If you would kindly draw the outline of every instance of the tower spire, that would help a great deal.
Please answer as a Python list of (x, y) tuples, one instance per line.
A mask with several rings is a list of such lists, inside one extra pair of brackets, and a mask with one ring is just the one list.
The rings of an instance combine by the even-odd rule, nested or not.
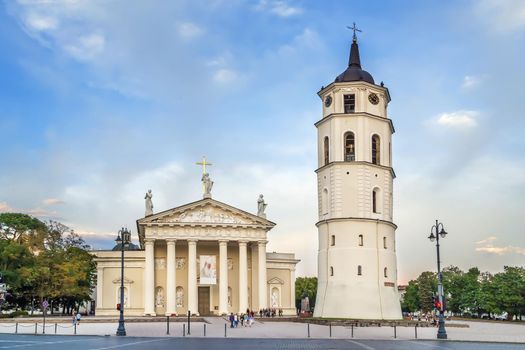
[(357, 41), (357, 37), (356, 32), (362, 32), (362, 30), (358, 29), (355, 22), (354, 22), (352, 27), (348, 26), (346, 27), (349, 29), (353, 31), (353, 36), (351, 48), (349, 57), (349, 61), (348, 66), (353, 68), (357, 68), (361, 69), (360, 58), (358, 46)]

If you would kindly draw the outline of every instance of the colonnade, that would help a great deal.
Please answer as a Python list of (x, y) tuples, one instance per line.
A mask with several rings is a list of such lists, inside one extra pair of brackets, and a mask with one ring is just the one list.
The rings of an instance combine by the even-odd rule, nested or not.
[[(145, 239), (144, 299), (144, 315), (155, 315), (155, 268), (154, 245), (155, 239)], [(166, 271), (167, 275), (166, 282), (166, 315), (176, 314), (176, 251), (177, 239), (166, 239), (167, 253)], [(198, 240), (188, 239), (187, 244), (188, 253), (187, 274), (188, 281), (187, 288), (187, 305), (192, 314), (198, 313), (198, 306), (197, 259), (197, 248)], [(228, 314), (228, 240), (218, 240), (219, 250), (219, 299), (218, 314)], [(248, 262), (247, 251), (248, 241), (238, 240), (239, 258), (239, 301), (238, 310), (242, 312), (248, 308)], [(257, 241), (258, 249), (258, 308), (267, 308), (267, 286), (266, 241)]]

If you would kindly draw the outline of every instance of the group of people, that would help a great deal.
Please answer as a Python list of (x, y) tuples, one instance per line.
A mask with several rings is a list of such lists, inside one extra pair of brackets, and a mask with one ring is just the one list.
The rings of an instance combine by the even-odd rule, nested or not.
[(277, 309), (273, 308), (267, 308), (259, 310), (259, 316), (262, 317), (275, 317), (277, 314), (279, 317), (283, 316), (283, 312), (282, 308)]
[(237, 328), (240, 322), (241, 327), (251, 327), (254, 322), (254, 320), (255, 314), (253, 310), (252, 311), (248, 309), (247, 308), (246, 313), (236, 314), (231, 313), (229, 316), (230, 326), (230, 328)]

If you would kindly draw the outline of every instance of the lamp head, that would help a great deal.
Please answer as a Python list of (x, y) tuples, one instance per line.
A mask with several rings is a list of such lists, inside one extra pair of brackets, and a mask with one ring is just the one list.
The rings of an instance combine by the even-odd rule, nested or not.
[(117, 239), (116, 237), (115, 241), (117, 244), (117, 245), (122, 243), (122, 239), (120, 234), (120, 230), (118, 233)]
[(443, 227), (439, 233), (442, 238), (446, 238), (444, 237), (448, 234), (447, 233), (444, 229)]
[(432, 231), (428, 238), (432, 243), (436, 238), (436, 237)]

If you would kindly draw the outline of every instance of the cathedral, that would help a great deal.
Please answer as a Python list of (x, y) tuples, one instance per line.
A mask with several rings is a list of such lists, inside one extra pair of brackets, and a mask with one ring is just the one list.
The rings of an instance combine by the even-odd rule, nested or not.
[[(290, 253), (266, 252), (267, 234), (276, 224), (266, 219), (264, 198), (259, 196), (257, 214), (253, 214), (213, 199), (211, 193), (213, 184), (207, 172), (203, 174), (203, 184), (204, 194), (202, 199), (154, 214), (150, 190), (146, 195), (146, 205), (145, 216), (137, 220), (140, 247), (130, 244), (125, 252), (124, 309), (127, 315), (185, 315), (189, 312), (194, 315), (221, 315), (270, 308), (282, 311), (283, 315), (295, 315), (295, 267), (299, 261)], [(117, 306), (120, 302), (121, 270), (121, 248), (118, 244), (113, 250), (94, 252), (97, 265), (96, 315), (118, 315)]]
[(354, 35), (347, 69), (332, 82), (318, 92), (323, 106), (321, 119), (315, 125), (318, 131), (318, 163), (317, 174), (319, 219), (317, 223), (318, 231), (318, 288), (314, 317), (366, 319), (401, 319), (400, 302), (397, 289), (397, 272), (395, 231), (397, 227), (393, 222), (393, 181), (395, 174), (392, 165), (392, 153), (391, 140), (394, 129), (392, 121), (388, 118), (387, 107), (390, 100), (389, 90), (382, 83), (377, 86), (371, 74), (362, 69), (354, 23)]
[[(382, 82), (378, 86), (369, 72), (362, 70), (355, 26), (347, 69), (317, 93), (322, 100), (322, 117), (315, 125), (318, 132), (318, 166), (317, 170), (318, 204), (318, 285), (314, 316), (324, 318), (381, 319), (402, 319), (397, 287), (396, 226), (393, 221), (393, 182), (395, 175), (392, 165), (392, 150), (391, 141), (394, 128), (392, 120), (388, 118), (387, 108), (391, 99), (389, 91)], [(266, 252), (267, 234), (276, 225), (266, 218), (263, 195), (259, 196), (257, 214), (253, 214), (213, 199), (211, 193), (213, 182), (205, 171), (205, 159), (203, 163), (203, 199), (154, 214), (151, 190), (146, 195), (146, 215), (136, 221), (141, 247), (130, 245), (125, 255), (124, 304), (127, 315), (178, 315), (190, 313), (197, 315), (221, 315), (269, 308), (282, 309), (284, 315), (295, 315), (295, 267), (299, 261), (291, 253), (270, 253)], [(96, 315), (117, 315), (120, 291), (120, 247), (116, 246), (112, 251), (95, 251), (97, 267)]]

